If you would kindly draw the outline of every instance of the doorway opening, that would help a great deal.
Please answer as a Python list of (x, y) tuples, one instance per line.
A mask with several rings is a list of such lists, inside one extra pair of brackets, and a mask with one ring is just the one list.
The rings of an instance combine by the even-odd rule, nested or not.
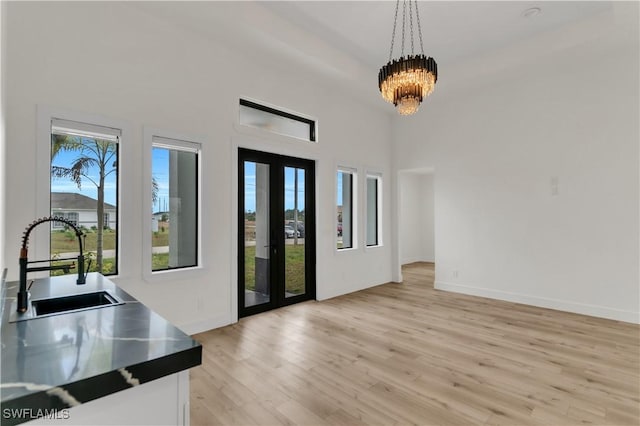
[(402, 276), (407, 270), (406, 265), (422, 266), (418, 271), (424, 270), (424, 266), (434, 265), (435, 259), (435, 214), (434, 191), (434, 170), (430, 168), (425, 169), (403, 170), (398, 172), (398, 183), (399, 195), (398, 199), (399, 245), (398, 255)]
[(315, 298), (315, 161), (239, 148), (238, 156), (239, 184), (238, 205), (238, 316), (242, 317)]

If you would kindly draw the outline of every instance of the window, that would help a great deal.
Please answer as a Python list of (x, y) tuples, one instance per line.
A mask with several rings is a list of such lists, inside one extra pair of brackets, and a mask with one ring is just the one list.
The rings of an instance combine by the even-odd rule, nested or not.
[(270, 132), (305, 140), (311, 142), (316, 142), (316, 122), (311, 119), (246, 100), (240, 98), (239, 121), (240, 124), (269, 131)]
[(74, 225), (78, 226), (79, 224), (79, 214), (76, 212), (70, 212), (66, 214), (66, 219), (73, 223)]
[(199, 164), (200, 144), (156, 136), (152, 136), (152, 195), (152, 212), (151, 259), (152, 271), (159, 271), (198, 266), (199, 229)]
[[(78, 220), (79, 216), (77, 212), (57, 212), (52, 210), (51, 215), (63, 218), (71, 221), (74, 225), (78, 226)], [(63, 229), (69, 226), (61, 222), (52, 222), (52, 228), (57, 229)]]
[(354, 170), (348, 169), (343, 169), (339, 168), (337, 172), (337, 249), (344, 249), (355, 248), (355, 210), (356, 174)]
[(382, 205), (381, 200), (381, 177), (376, 175), (367, 175), (366, 184), (366, 221), (366, 246), (376, 246), (381, 245), (381, 231), (380, 233), (381, 225), (380, 215)]
[[(117, 217), (118, 195), (118, 175), (120, 130), (91, 124), (53, 118), (51, 122), (50, 189), (50, 214), (68, 219), (80, 228), (86, 236), (84, 240), (84, 250), (91, 262), (91, 271), (101, 272), (105, 275), (113, 275), (118, 273), (118, 225)], [(77, 256), (78, 249), (76, 237), (66, 226), (57, 224), (52, 229), (50, 240), (50, 254), (52, 258), (72, 258)], [(104, 218), (107, 213), (112, 213), (112, 222), (106, 222)], [(53, 271), (51, 275), (60, 275), (64, 271)], [(74, 274), (78, 272), (71, 269), (69, 273)]]

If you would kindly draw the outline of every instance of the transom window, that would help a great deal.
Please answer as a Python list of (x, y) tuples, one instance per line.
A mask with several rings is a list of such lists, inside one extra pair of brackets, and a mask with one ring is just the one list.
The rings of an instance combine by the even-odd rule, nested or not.
[(287, 136), (312, 142), (316, 142), (316, 121), (302, 116), (250, 101), (244, 99), (240, 99), (239, 116), (239, 123), (248, 126)]

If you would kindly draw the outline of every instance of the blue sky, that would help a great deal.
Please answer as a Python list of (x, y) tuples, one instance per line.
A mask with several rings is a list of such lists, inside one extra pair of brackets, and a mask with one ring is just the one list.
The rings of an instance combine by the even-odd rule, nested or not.
[[(97, 199), (97, 187), (92, 183), (90, 179), (83, 177), (80, 190), (77, 186), (70, 178), (55, 178), (51, 177), (51, 192), (64, 192), (79, 193), (92, 198)], [(116, 173), (112, 173), (105, 178), (105, 202), (116, 206), (117, 179)], [(60, 151), (51, 165), (63, 167), (70, 167), (73, 163), (81, 154), (77, 151)], [(98, 167), (91, 167), (87, 173), (88, 177), (97, 182), (99, 181)]]
[(164, 211), (168, 211), (169, 201), (169, 150), (162, 148), (152, 148), (152, 176), (155, 178), (158, 185), (158, 198), (156, 202), (152, 207), (153, 212)]
[[(168, 168), (169, 152), (167, 149), (155, 148), (152, 151), (152, 173), (155, 178), (159, 186), (158, 201), (153, 207), (154, 212), (159, 210), (164, 207), (164, 204), (168, 205), (169, 186), (168, 181), (169, 175)], [(70, 178), (51, 178), (51, 192), (66, 192), (79, 193), (92, 198), (97, 199), (97, 188), (88, 178), (82, 178), (81, 190)], [(117, 185), (116, 174), (113, 173), (106, 177), (105, 186), (105, 201), (110, 204), (117, 205)], [(60, 151), (54, 160), (53, 165), (64, 167), (69, 167), (79, 155), (78, 151)], [(88, 177), (98, 182), (99, 176), (97, 167), (93, 167), (89, 169)]]
[[(285, 210), (293, 209), (295, 198), (295, 171), (298, 170), (298, 209), (302, 211), (304, 208), (305, 179), (304, 170), (289, 167), (285, 167)], [(245, 162), (245, 211), (255, 211), (256, 205), (256, 163), (252, 162)]]

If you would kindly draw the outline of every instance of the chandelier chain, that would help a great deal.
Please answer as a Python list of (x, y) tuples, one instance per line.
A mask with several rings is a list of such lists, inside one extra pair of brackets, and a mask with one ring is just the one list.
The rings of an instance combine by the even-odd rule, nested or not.
[(397, 0), (395, 13), (393, 29), (392, 34), (390, 51), (389, 58), (389, 62), (391, 62), (393, 53), (395, 35), (396, 33), (396, 29), (398, 12), (399, 4), (399, 0)]
[(405, 35), (406, 12), (406, 0), (403, 0), (403, 15), (402, 30), (402, 34), (401, 53), (401, 57), (404, 57), (404, 53)]
[(421, 51), (422, 55), (424, 55), (423, 39), (421, 29), (421, 27), (419, 15), (418, 5), (417, 0), (415, 5), (416, 11), (416, 18), (419, 36)]
[[(409, 0), (409, 15), (410, 29), (411, 49), (411, 55), (415, 55), (414, 44), (414, 39), (413, 24), (413, 20), (412, 15), (413, 17), (412, 6), (412, 0)], [(415, 3), (416, 0), (414, 0)], [(417, 9), (417, 4), (416, 7)]]

